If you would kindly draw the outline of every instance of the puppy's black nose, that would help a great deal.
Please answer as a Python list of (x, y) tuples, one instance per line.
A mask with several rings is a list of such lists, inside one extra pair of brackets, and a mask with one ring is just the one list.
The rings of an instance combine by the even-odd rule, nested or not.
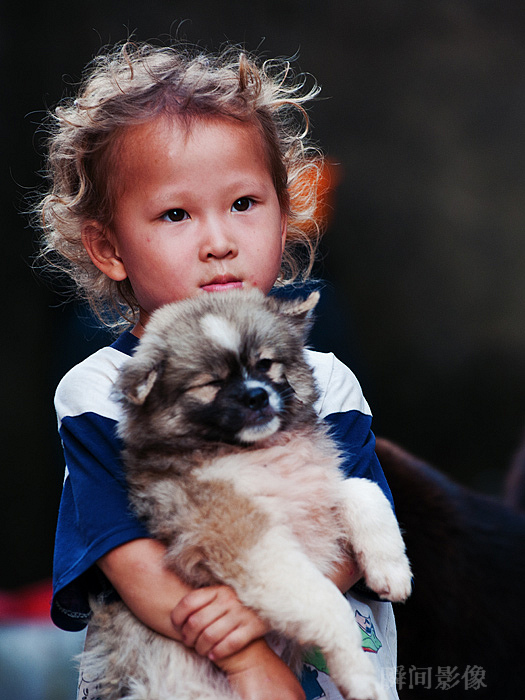
[(260, 387), (254, 387), (247, 389), (243, 397), (244, 404), (251, 410), (259, 410), (266, 407), (269, 402), (269, 397), (267, 392), (264, 388)]

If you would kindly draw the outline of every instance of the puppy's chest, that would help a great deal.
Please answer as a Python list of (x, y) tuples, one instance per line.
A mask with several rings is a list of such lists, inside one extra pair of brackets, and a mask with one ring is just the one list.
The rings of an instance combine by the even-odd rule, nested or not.
[(342, 475), (339, 469), (337, 453), (329, 444), (316, 442), (304, 437), (298, 437), (290, 440), (287, 444), (274, 446), (265, 449), (240, 451), (232, 455), (224, 456), (212, 461), (198, 470), (198, 479), (201, 483), (217, 481), (225, 483), (236, 493), (248, 499), (269, 517), (270, 522), (287, 525), (303, 542), (313, 537), (321, 547), (323, 540), (337, 538), (339, 527), (338, 511), (341, 492)]

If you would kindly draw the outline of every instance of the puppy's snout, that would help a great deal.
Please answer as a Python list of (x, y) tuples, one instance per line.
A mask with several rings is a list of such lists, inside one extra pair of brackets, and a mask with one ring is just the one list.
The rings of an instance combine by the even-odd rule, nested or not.
[(261, 387), (251, 387), (246, 390), (243, 397), (243, 401), (246, 407), (252, 410), (260, 410), (269, 405), (269, 396), (267, 391)]

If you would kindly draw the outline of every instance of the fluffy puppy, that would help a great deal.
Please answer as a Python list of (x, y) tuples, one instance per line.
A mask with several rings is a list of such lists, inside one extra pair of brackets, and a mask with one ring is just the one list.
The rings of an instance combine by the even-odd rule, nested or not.
[[(411, 575), (402, 537), (388, 501), (376, 484), (363, 479), (345, 479), (341, 473), (339, 452), (312, 408), (318, 392), (303, 350), (310, 314), (319, 299), (316, 292), (303, 301), (279, 301), (252, 290), (206, 295), (165, 306), (153, 315), (136, 353), (123, 370), (117, 386), (124, 413), (118, 429), (125, 444), (124, 456), (132, 505), (153, 536), (167, 545), (166, 564), (193, 587), (222, 583), (232, 586), (243, 603), (258, 612), (280, 636), (301, 646), (315, 644), (323, 651), (333, 679), (346, 699), (377, 700), (385, 695), (361, 646), (361, 636), (348, 603), (327, 576), (346, 551), (351, 553), (364, 573), (367, 584), (382, 597), (402, 601), (409, 595)], [(236, 697), (223, 674), (207, 659), (145, 627), (120, 603), (93, 605), (91, 649), (85, 661), (85, 674), (101, 679), (100, 698), (136, 700), (230, 700)]]

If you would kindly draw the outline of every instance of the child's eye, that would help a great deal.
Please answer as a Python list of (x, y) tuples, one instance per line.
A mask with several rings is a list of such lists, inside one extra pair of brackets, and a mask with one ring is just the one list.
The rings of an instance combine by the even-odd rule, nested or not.
[(250, 197), (241, 197), (234, 202), (232, 206), (233, 211), (241, 212), (246, 211), (251, 208), (254, 202)]
[(165, 212), (162, 217), (165, 220), (173, 222), (179, 222), (189, 218), (188, 214), (185, 210), (181, 209), (172, 209)]

